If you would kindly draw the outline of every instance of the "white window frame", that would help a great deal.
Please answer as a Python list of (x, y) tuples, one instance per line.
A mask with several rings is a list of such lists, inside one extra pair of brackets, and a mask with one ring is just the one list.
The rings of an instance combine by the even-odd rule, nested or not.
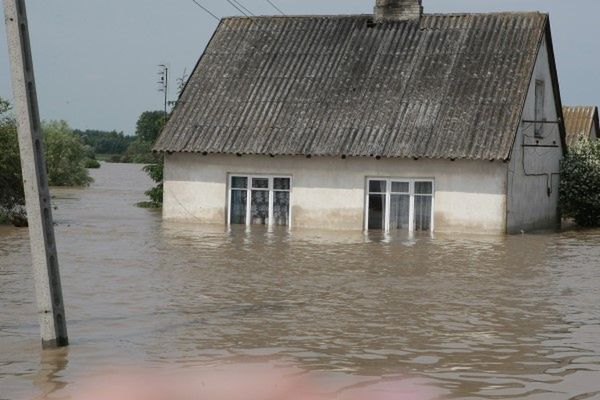
[[(269, 191), (269, 200), (268, 223), (266, 226), (270, 227), (274, 226), (273, 222), (274, 211), (273, 213), (274, 199), (274, 192), (285, 192), (289, 193), (289, 205), (287, 227), (291, 229), (292, 219), (292, 207), (293, 185), (293, 180), (292, 176), (279, 174), (275, 175), (239, 173), (229, 173), (227, 180), (227, 225), (231, 227), (231, 209), (232, 191), (246, 191), (246, 221), (245, 225), (248, 227), (252, 225), (251, 207), (252, 201), (252, 191)], [(289, 179), (290, 183), (290, 190), (274, 189), (274, 179)], [(252, 184), (252, 179), (268, 179), (268, 188), (262, 189), (253, 189)], [(233, 178), (247, 178), (247, 189), (233, 188)]]
[[(365, 190), (364, 231), (369, 232), (369, 195), (372, 194), (369, 189), (371, 181), (385, 181), (386, 185), (384, 219), (384, 231), (389, 234), (390, 230), (391, 195), (395, 194), (407, 194), (410, 196), (409, 207), (409, 233), (414, 233), (415, 229), (415, 221), (414, 217), (415, 205), (415, 196), (431, 196), (432, 200), (431, 215), (431, 224), (430, 231), (432, 234), (435, 230), (435, 197), (436, 193), (435, 180), (431, 178), (401, 178), (367, 177), (366, 181)], [(427, 182), (432, 184), (432, 195), (420, 195), (415, 193), (415, 182)], [(409, 193), (400, 193), (392, 192), (392, 183), (409, 183)]]

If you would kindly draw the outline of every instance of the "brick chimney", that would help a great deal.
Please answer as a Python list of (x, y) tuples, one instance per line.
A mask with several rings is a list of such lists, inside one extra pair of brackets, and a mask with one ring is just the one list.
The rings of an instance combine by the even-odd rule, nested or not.
[(374, 12), (374, 18), (376, 22), (389, 21), (419, 20), (423, 13), (422, 0), (376, 0), (376, 4)]

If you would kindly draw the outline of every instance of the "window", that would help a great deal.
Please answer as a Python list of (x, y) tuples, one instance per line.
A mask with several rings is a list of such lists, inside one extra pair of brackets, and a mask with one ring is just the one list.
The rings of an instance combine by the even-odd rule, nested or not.
[(248, 176), (236, 175), (230, 177), (229, 216), (228, 215), (229, 224), (261, 225), (278, 226), (288, 226), (290, 219), (290, 204), (291, 178), (275, 176)]
[(434, 200), (434, 184), (432, 180), (410, 179), (403, 180), (399, 179), (369, 179), (366, 209), (367, 229), (372, 230), (382, 230), (433, 231)]
[(542, 121), (545, 121), (544, 115), (545, 89), (545, 85), (544, 81), (540, 80), (536, 80), (535, 87), (535, 109), (534, 113), (535, 129), (535, 137), (542, 138), (543, 136), (544, 125)]

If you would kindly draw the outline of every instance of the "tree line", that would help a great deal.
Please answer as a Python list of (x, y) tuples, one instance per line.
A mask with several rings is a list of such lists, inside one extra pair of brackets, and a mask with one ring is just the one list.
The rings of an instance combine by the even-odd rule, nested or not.
[(122, 132), (113, 131), (91, 130), (73, 130), (74, 134), (77, 135), (84, 144), (92, 149), (97, 159), (108, 162), (131, 163), (153, 163), (157, 161), (157, 157), (153, 154), (152, 149), (153, 144), (157, 138), (164, 124), (165, 116), (164, 111), (145, 111), (139, 117), (136, 126), (135, 135), (126, 135)]
[[(43, 138), (49, 185), (55, 186), (88, 186), (92, 181), (87, 168), (94, 165), (93, 151), (82, 143), (65, 121), (44, 121), (42, 125)], [(11, 222), (18, 226), (26, 224), (24, 194), (16, 122), (11, 112), (11, 105), (5, 100), (0, 98), (0, 222)]]
[[(97, 159), (108, 161), (141, 163), (149, 165), (144, 169), (157, 183), (156, 187), (147, 192), (150, 201), (142, 205), (148, 207), (160, 207), (162, 203), (162, 158), (152, 152), (152, 147), (165, 123), (165, 114), (160, 111), (149, 111), (142, 114), (136, 123), (136, 136), (126, 136), (123, 132), (92, 130), (74, 130), (64, 121), (43, 121), (42, 127), (49, 186), (87, 186), (93, 181), (89, 173), (89, 168), (97, 168), (101, 166)], [(16, 122), (9, 102), (0, 97), (0, 223), (8, 222), (17, 225), (26, 225), (25, 205)]]
[(75, 128), (74, 133), (84, 144), (91, 147), (98, 158), (116, 155), (123, 155), (127, 150), (134, 138), (130, 136), (126, 136), (123, 132), (95, 130), (87, 130), (83, 131)]
[(582, 137), (569, 151), (561, 165), (560, 206), (563, 217), (573, 219), (579, 226), (588, 227), (600, 227), (600, 140), (592, 140)]

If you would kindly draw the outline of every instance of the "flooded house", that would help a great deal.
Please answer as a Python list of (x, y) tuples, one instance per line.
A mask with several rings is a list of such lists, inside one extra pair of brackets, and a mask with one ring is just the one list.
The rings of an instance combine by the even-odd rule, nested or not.
[(581, 138), (587, 138), (591, 140), (597, 140), (600, 136), (600, 128), (598, 108), (597, 106), (564, 106), (563, 109), (564, 120), (566, 132), (566, 138), (567, 146), (573, 146)]
[(317, 229), (487, 233), (500, 234), (551, 228), (558, 224), (559, 165), (565, 150), (565, 133), (549, 16), (543, 13), (425, 14), (420, 0), (377, 0), (373, 15), (231, 17), (222, 20), (201, 57), (154, 149), (165, 154), (164, 218), (205, 224), (286, 226)]

